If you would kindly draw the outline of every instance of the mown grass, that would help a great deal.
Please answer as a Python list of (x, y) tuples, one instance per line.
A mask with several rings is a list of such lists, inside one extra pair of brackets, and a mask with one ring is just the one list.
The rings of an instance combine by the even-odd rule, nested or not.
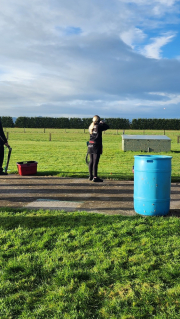
[[(9, 173), (18, 173), (17, 169), (16, 162), (27, 161), (33, 160), (38, 162), (38, 175), (51, 175), (63, 177), (67, 176), (72, 177), (88, 177), (88, 168), (85, 162), (85, 158), (87, 150), (86, 142), (89, 140), (89, 135), (88, 130), (58, 129), (46, 129), (44, 134), (44, 129), (24, 129), (11, 128), (5, 130), (9, 135), (9, 143), (13, 149), (9, 169)], [(132, 167), (134, 163), (134, 155), (141, 154), (148, 154), (144, 152), (122, 152), (122, 141), (121, 136), (124, 131), (108, 130), (103, 136), (103, 154), (101, 157), (99, 167), (99, 175), (104, 178), (112, 179), (131, 180), (133, 179)], [(172, 181), (180, 181), (179, 163), (180, 143), (177, 142), (178, 131), (166, 131), (166, 135), (172, 139), (171, 146), (171, 152), (163, 153), (155, 153), (162, 155), (164, 154), (173, 156), (172, 163)], [(135, 131), (125, 130), (126, 134), (147, 134), (163, 135), (164, 131)], [(49, 135), (51, 132), (51, 141), (49, 141)], [(6, 161), (6, 156), (5, 158), (4, 166)]]
[(32, 318), (105, 319), (125, 319), (154, 318), (158, 319), (173, 318), (180, 318), (180, 219), (173, 217), (145, 217), (137, 216), (133, 217), (111, 216), (81, 212), (70, 213), (61, 211), (32, 211), (9, 209), (1, 209), (0, 216), (0, 318)]

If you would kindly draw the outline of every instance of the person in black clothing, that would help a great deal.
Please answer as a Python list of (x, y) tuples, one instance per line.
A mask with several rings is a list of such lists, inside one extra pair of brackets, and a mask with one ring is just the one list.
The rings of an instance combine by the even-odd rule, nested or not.
[(7, 175), (7, 173), (3, 172), (3, 168), (2, 167), (4, 159), (4, 145), (8, 147), (8, 148), (10, 147), (7, 140), (2, 127), (1, 120), (0, 118), (0, 175)]
[(93, 181), (94, 182), (103, 182), (103, 180), (98, 177), (97, 174), (99, 160), (102, 153), (102, 131), (109, 129), (109, 126), (107, 124), (100, 120), (100, 118), (97, 114), (93, 117), (93, 121), (89, 127), (90, 137), (90, 139), (88, 147), (88, 152), (90, 156), (89, 169), (89, 180)]

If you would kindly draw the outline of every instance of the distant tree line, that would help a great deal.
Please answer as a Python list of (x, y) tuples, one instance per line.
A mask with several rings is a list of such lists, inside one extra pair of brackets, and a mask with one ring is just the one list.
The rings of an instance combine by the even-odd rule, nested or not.
[(3, 127), (14, 127), (14, 123), (12, 117), (10, 117), (2, 116), (1, 118), (0, 116), (1, 122)]
[(133, 119), (131, 124), (131, 128), (134, 129), (144, 129), (161, 130), (179, 130), (180, 128), (180, 119)]
[[(26, 128), (75, 128), (80, 129), (80, 128), (84, 129), (88, 128), (92, 121), (92, 118), (63, 118), (39, 117), (18, 117), (15, 122), (14, 125), (15, 127)], [(107, 118), (106, 121), (112, 129), (126, 129), (130, 128), (130, 121), (126, 119), (120, 118)], [(2, 118), (2, 123), (5, 128), (6, 126), (6, 122)]]
[[(65, 128), (84, 129), (88, 128), (92, 121), (92, 118), (66, 118), (62, 117), (58, 118), (44, 117), (18, 117), (14, 123), (12, 117), (1, 116), (1, 120), (3, 127), (8, 127), (31, 128)], [(109, 125), (111, 129), (133, 129), (148, 130), (152, 129), (157, 130), (180, 130), (180, 119), (149, 119), (145, 118), (133, 119), (131, 122), (129, 119), (119, 118), (106, 118), (105, 120)]]

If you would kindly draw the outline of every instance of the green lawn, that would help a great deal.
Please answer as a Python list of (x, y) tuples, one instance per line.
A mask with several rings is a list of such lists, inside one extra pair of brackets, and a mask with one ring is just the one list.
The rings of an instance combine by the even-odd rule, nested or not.
[(0, 216), (0, 318), (5, 319), (25, 318), (29, 319), (33, 318), (103, 319), (134, 319), (147, 318), (166, 319), (180, 318), (180, 219), (173, 217), (148, 217), (144, 218), (140, 216), (133, 217), (109, 216), (79, 212), (72, 213), (55, 211), (30, 211), (1, 209)]
[[(9, 142), (13, 149), (9, 169), (9, 173), (17, 173), (17, 169), (16, 162), (27, 161), (38, 161), (38, 175), (48, 175), (78, 177), (88, 177), (88, 168), (85, 162), (85, 158), (87, 150), (86, 142), (89, 140), (89, 131), (68, 129), (46, 129), (44, 134), (44, 129), (25, 129), (11, 128), (5, 130), (9, 135)], [(141, 152), (122, 152), (122, 142), (121, 138), (122, 130), (108, 130), (103, 136), (103, 154), (100, 160), (99, 167), (99, 175), (104, 178), (114, 179), (129, 180), (133, 179), (132, 167), (134, 163), (134, 155), (141, 154), (148, 154)], [(162, 155), (172, 155), (172, 181), (180, 181), (180, 153), (180, 143), (177, 143), (177, 136), (179, 135), (179, 131), (166, 131), (166, 135), (172, 139), (171, 148), (171, 152), (165, 153), (155, 153)], [(164, 131), (131, 131), (126, 130), (125, 134), (152, 134), (163, 135)], [(51, 142), (49, 140), (51, 132)]]
[[(167, 319), (180, 319), (180, 219), (173, 217), (142, 217), (138, 215), (134, 217), (110, 216), (80, 212), (70, 213), (63, 211), (30, 211), (14, 209), (0, 209), (0, 319), (39, 319), (44, 318), (61, 319)], [(88, 168), (85, 162), (86, 148), (86, 142), (89, 138), (89, 134), (83, 130), (52, 130), (34, 129), (16, 129), (6, 129), (9, 134), (9, 142), (13, 149), (8, 173), (17, 173), (16, 162), (34, 160), (38, 162), (38, 175), (44, 175), (88, 177)], [(100, 161), (99, 170), (100, 176), (107, 178), (122, 179), (133, 179), (132, 167), (134, 162), (134, 156), (138, 152), (122, 152), (121, 147), (121, 131), (110, 130), (103, 134), (104, 152)], [(180, 181), (179, 164), (179, 158), (180, 146), (177, 142), (178, 131), (166, 131), (166, 135), (172, 139), (172, 151), (164, 154), (172, 156), (172, 181)], [(164, 131), (126, 131), (126, 134), (164, 134)], [(51, 141), (48, 140), (51, 132)]]

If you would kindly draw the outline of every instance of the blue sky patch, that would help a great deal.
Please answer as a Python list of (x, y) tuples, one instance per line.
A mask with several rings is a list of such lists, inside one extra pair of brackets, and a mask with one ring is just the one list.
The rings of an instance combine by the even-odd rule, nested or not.
[(77, 35), (82, 33), (82, 31), (80, 27), (76, 27), (70, 26), (66, 28), (66, 34), (69, 35)]
[(82, 29), (79, 27), (69, 26), (65, 27), (57, 26), (55, 28), (57, 31), (61, 32), (65, 35), (67, 36), (78, 35), (82, 33)]

